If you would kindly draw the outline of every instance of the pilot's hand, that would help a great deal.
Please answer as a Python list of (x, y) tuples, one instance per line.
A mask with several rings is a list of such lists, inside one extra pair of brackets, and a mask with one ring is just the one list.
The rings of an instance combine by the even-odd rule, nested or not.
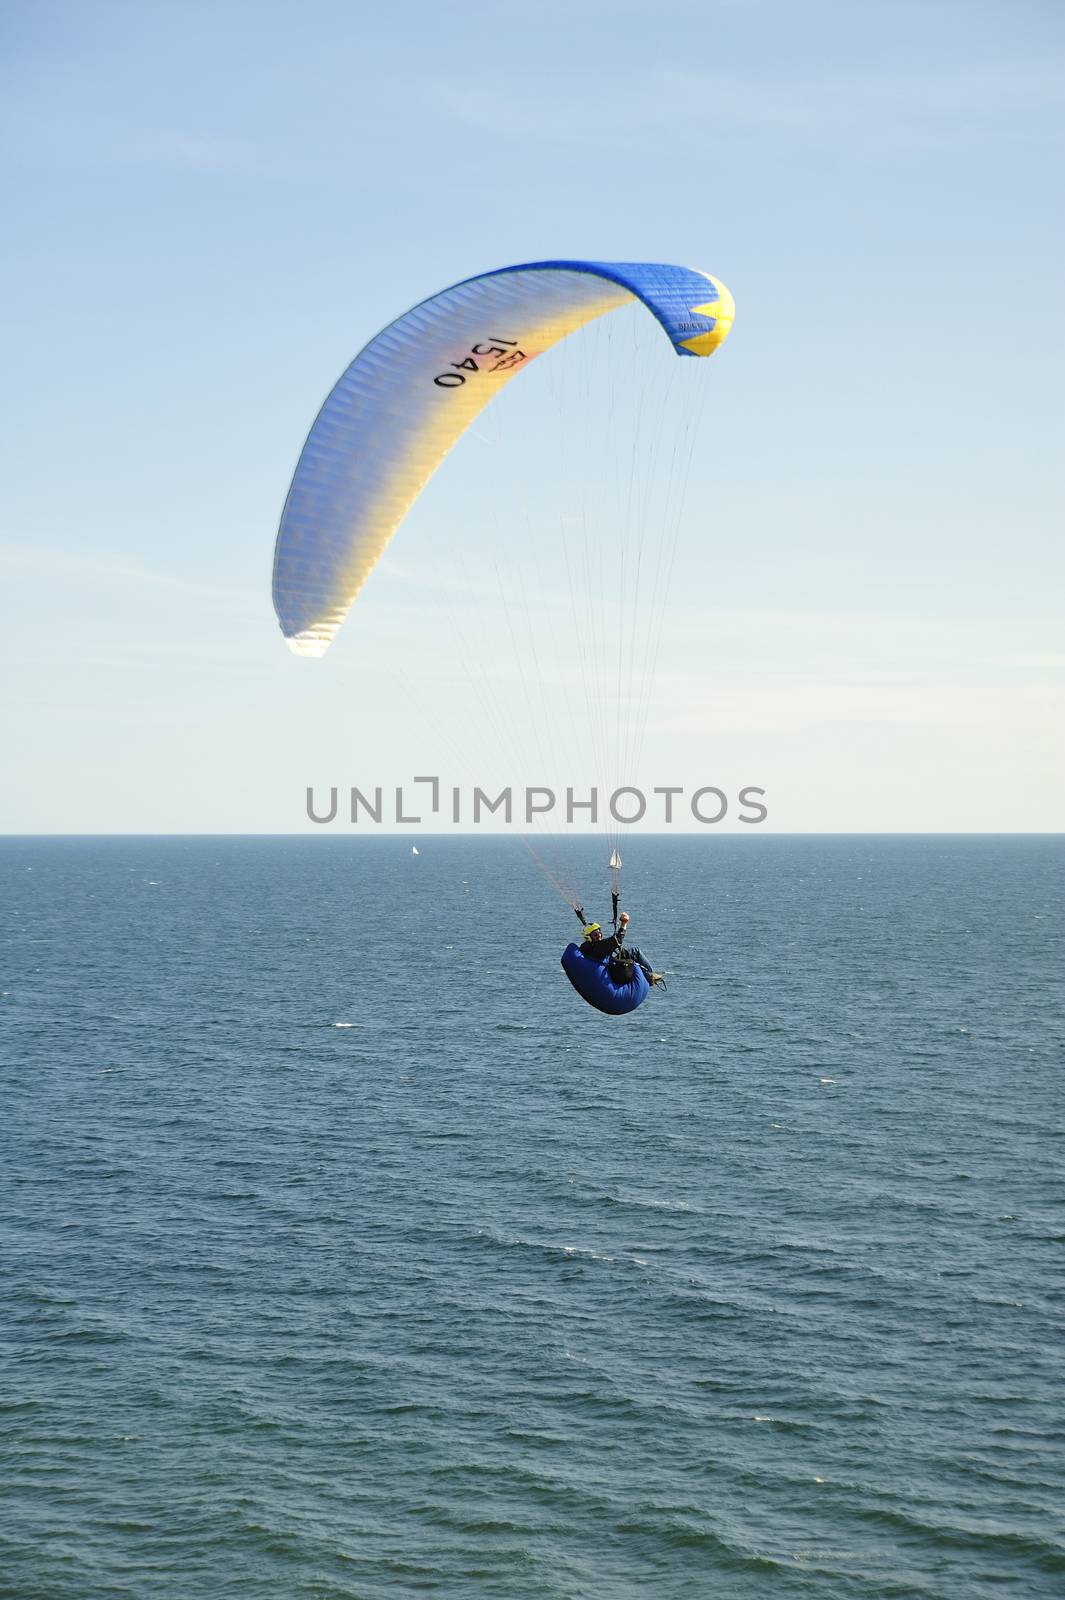
[(630, 920), (629, 914), (626, 912), (620, 912), (619, 923), (622, 927), (627, 926)]

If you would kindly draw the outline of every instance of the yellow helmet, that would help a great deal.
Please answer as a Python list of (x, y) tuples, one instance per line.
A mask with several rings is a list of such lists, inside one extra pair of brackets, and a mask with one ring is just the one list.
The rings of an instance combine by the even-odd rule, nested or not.
[(583, 938), (587, 940), (591, 939), (601, 934), (602, 931), (600, 923), (594, 922), (587, 925), (583, 928)]

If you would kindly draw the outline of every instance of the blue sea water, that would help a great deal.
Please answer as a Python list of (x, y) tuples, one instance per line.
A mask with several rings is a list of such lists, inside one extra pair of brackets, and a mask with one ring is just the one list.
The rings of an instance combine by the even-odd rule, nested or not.
[[(1065, 1417), (1061, 1404), (1065, 840), (1057, 838), (680, 838), (631, 841), (626, 891), (636, 939), (671, 981), (630, 1018), (608, 1019), (582, 1005), (557, 965), (576, 924), (511, 841), (488, 838), (373, 839), (11, 839), (0, 842), (3, 915), (0, 1020), (0, 1594), (20, 1600), (479, 1597), (984, 1600), (1065, 1594)], [(571, 841), (573, 860), (594, 861), (595, 842)]]

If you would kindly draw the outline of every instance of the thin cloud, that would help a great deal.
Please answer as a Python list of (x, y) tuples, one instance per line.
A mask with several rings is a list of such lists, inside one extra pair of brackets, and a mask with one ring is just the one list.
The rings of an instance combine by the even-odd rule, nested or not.
[(247, 179), (294, 179), (301, 176), (304, 166), (276, 150), (265, 150), (252, 141), (203, 130), (133, 125), (107, 109), (88, 108), (79, 119), (76, 139), (72, 139), (69, 124), (35, 107), (9, 111), (4, 142), (9, 159), (31, 168), (59, 166), (76, 170), (133, 170), (143, 168)]
[(1061, 77), (1059, 62), (953, 66), (942, 71), (815, 77), (697, 73), (666, 69), (602, 83), (590, 92), (585, 81), (537, 80), (472, 97), (447, 87), (435, 89), (437, 104), (448, 117), (502, 136), (599, 145), (644, 145), (649, 137), (675, 138), (683, 128), (736, 135), (786, 135), (818, 141), (856, 135), (880, 144), (941, 142), (975, 137), (996, 127), (1003, 117), (1036, 113), (1056, 107)]
[(108, 582), (127, 582), (177, 588), (195, 587), (189, 581), (175, 574), (148, 567), (117, 553), (104, 551), (90, 554), (16, 541), (0, 542), (0, 567), (8, 571), (64, 578), (74, 581), (86, 579)]
[(123, 585), (182, 593), (213, 605), (220, 603), (248, 607), (251, 596), (247, 590), (223, 590), (218, 584), (189, 577), (184, 574), (146, 565), (119, 552), (101, 550), (97, 552), (72, 551), (53, 546), (17, 541), (2, 541), (0, 545), (0, 572), (73, 585), (97, 584), (109, 587)]

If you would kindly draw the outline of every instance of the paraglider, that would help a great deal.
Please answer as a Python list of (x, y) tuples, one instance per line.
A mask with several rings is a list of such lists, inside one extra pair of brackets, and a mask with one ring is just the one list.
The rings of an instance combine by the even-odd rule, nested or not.
[[(620, 912), (613, 935), (605, 936), (599, 922), (588, 923), (583, 927), (581, 944), (569, 944), (560, 959), (563, 969), (576, 991), (590, 1004), (604, 1013), (615, 1015), (625, 1014), (637, 1008), (647, 997), (652, 987), (666, 987), (662, 975), (654, 971), (637, 947), (626, 947), (625, 940), (630, 919), (627, 913)], [(576, 908), (578, 917), (584, 922), (583, 908)]]
[(577, 993), (589, 1004), (605, 1014), (622, 1015), (635, 1010), (647, 998), (651, 987), (649, 979), (641, 968), (628, 962), (628, 978), (613, 968), (609, 960), (597, 961), (582, 954), (577, 944), (571, 943), (564, 951), (561, 958), (562, 967)]
[[(731, 329), (735, 305), (724, 283), (701, 270), (664, 264), (552, 260), (510, 266), (464, 280), (420, 303), (380, 331), (353, 360), (325, 400), (304, 444), (283, 510), (274, 556), (273, 599), (282, 632), (292, 652), (308, 658), (324, 655), (372, 571), (412, 505), (459, 438), (496, 395), (538, 357), (593, 320), (638, 301), (657, 320), (678, 356), (707, 357), (720, 347)], [(638, 961), (625, 964), (616, 949), (604, 960), (594, 960), (574, 944), (568, 947), (561, 962), (574, 987), (593, 1006), (616, 1015), (636, 1008), (648, 994), (651, 978)], [(611, 856), (615, 929), (621, 860), (616, 849)]]

